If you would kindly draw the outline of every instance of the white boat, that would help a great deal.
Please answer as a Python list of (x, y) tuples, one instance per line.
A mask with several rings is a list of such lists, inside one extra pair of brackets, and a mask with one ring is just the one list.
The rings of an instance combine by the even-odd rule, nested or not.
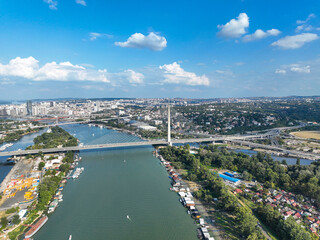
[(9, 147), (13, 146), (13, 144), (12, 143), (8, 143), (0, 147), (0, 151), (3, 151)]
[(69, 240), (72, 240), (72, 235), (70, 235), (69, 238)]

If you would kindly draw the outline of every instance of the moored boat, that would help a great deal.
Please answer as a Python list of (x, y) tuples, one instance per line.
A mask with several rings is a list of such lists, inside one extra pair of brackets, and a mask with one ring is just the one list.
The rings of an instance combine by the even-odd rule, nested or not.
[(40, 230), (43, 225), (47, 222), (48, 218), (47, 216), (44, 216), (34, 224), (31, 227), (26, 233), (25, 235), (25, 239), (31, 238), (34, 234)]

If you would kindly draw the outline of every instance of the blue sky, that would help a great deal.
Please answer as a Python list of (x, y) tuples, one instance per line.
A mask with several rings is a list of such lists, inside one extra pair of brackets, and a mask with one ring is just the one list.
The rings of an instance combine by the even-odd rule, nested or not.
[(301, 1), (249, 0), (168, 1), (141, 1), (67, 0), (10, 0), (0, 2), (0, 99), (20, 99), (74, 97), (194, 97), (198, 98), (306, 95), (319, 95), (320, 85), (320, 1), (316, 0)]

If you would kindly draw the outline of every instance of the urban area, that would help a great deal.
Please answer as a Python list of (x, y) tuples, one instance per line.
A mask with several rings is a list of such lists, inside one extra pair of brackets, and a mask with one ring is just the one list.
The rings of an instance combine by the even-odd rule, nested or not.
[[(80, 160), (83, 143), (61, 127), (76, 124), (111, 129), (126, 133), (140, 138), (154, 146), (154, 154), (165, 168), (172, 182), (170, 190), (177, 193), (183, 206), (198, 227), (197, 234), (199, 239), (318, 239), (320, 232), (320, 214), (318, 210), (320, 198), (319, 171), (320, 127), (317, 121), (320, 116), (320, 97), (303, 98), (211, 99), (206, 100), (182, 99), (81, 99), (42, 101), (0, 105), (1, 123), (0, 127), (1, 155), (10, 157), (1, 164), (13, 166), (10, 171), (2, 180), (0, 209), (1, 213), (1, 239), (17, 239), (20, 235), (30, 240), (40, 229), (63, 200), (63, 189), (70, 179), (77, 179), (85, 169), (77, 166)], [(23, 137), (34, 133), (40, 133), (33, 140), (33, 144), (23, 149), (17, 149), (11, 153), (9, 149)], [(108, 144), (99, 147), (109, 148)]]

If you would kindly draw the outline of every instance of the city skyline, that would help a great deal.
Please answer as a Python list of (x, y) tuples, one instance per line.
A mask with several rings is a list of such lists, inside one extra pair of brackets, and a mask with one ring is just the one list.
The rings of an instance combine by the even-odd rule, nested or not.
[(154, 1), (149, 3), (124, 1), (122, 4), (88, 0), (67, 1), (51, 0), (26, 1), (22, 4), (16, 0), (0, 3), (1, 19), (1, 35), (0, 82), (1, 100), (18, 100), (43, 98), (144, 97), (189, 97), (194, 98), (314, 95), (318, 95), (320, 84), (318, 80), (320, 65), (319, 47), (320, 17), (316, 14), (320, 8), (320, 3), (314, 0), (306, 2), (266, 1), (256, 4), (250, 0), (186, 2), (164, 2), (160, 5)]

